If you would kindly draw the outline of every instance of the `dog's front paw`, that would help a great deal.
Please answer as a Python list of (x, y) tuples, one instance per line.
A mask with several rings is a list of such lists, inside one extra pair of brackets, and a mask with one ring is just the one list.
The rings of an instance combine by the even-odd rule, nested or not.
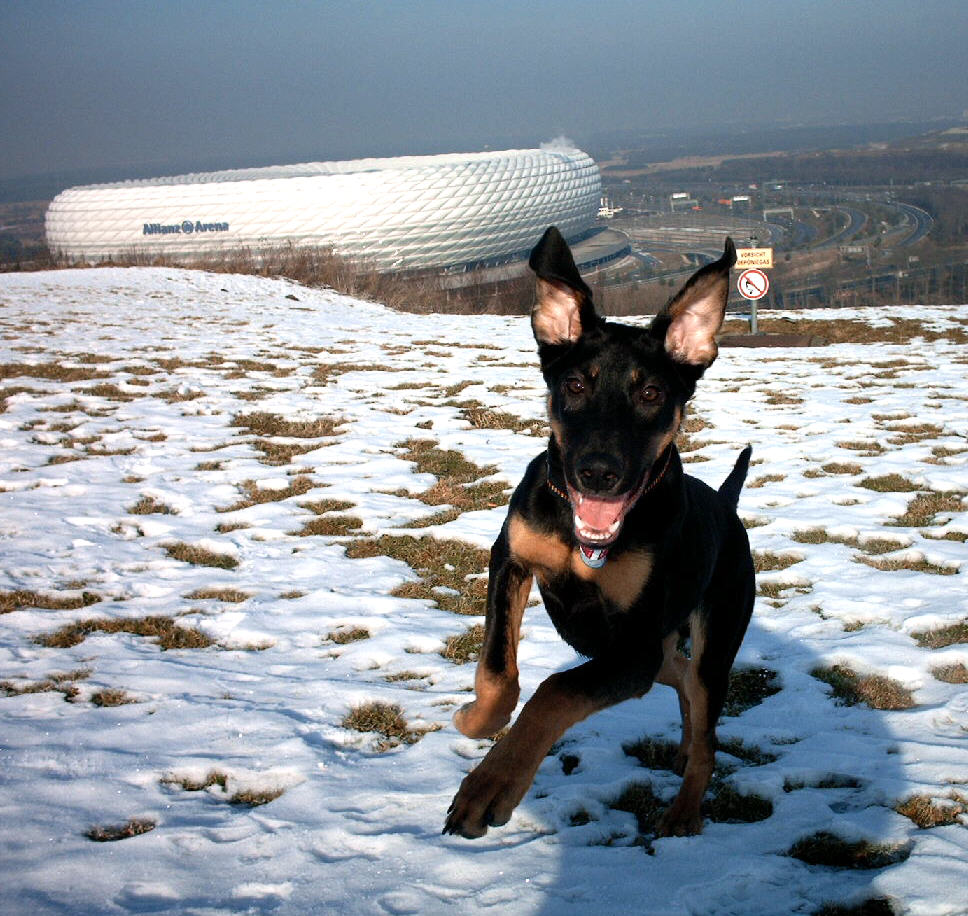
[(479, 766), (465, 777), (448, 810), (448, 814), (442, 833), (455, 834), (470, 839), (482, 837), (490, 826), (502, 826), (508, 822), (515, 808), (526, 793), (531, 781), (528, 777), (513, 773), (501, 766), (491, 764), (487, 757)]
[(463, 706), (456, 711), (453, 717), (454, 726), (464, 735), (471, 738), (483, 738), (492, 737), (508, 724), (514, 707), (513, 703), (508, 710), (497, 708), (486, 709), (480, 701), (476, 700)]
[(663, 814), (660, 818), (657, 827), (657, 835), (661, 837), (682, 836), (691, 836), (700, 834), (703, 829), (703, 818), (697, 809), (688, 810), (683, 806), (679, 806), (674, 802)]

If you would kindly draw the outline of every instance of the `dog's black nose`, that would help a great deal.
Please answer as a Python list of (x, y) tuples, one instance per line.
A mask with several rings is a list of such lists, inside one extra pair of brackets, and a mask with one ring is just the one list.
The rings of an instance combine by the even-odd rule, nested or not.
[(581, 483), (582, 488), (586, 493), (609, 494), (615, 491), (622, 475), (622, 469), (612, 456), (602, 453), (595, 453), (583, 457), (576, 464), (576, 474)]

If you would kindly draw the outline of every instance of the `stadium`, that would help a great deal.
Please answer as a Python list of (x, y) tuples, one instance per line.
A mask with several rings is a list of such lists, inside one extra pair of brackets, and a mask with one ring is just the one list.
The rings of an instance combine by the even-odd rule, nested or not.
[(54, 256), (69, 262), (95, 262), (133, 255), (166, 257), (184, 261), (242, 249), (254, 252), (283, 245), (328, 247), (339, 255), (385, 272), (497, 265), (524, 257), (548, 225), (555, 224), (570, 241), (581, 239), (592, 229), (600, 203), (601, 183), (597, 166), (588, 155), (578, 149), (534, 149), (313, 163), (215, 172), (69, 188), (52, 200), (46, 215), (47, 240)]

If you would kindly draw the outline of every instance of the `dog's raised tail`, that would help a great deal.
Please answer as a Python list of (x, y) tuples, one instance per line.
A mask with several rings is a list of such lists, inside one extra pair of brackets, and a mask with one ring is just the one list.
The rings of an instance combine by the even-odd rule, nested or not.
[(739, 455), (732, 470), (719, 488), (719, 493), (735, 510), (748, 472), (752, 450), (752, 445), (747, 445)]

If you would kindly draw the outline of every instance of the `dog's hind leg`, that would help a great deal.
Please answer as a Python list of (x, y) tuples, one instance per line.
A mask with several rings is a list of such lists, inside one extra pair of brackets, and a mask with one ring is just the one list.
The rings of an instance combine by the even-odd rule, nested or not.
[(656, 682), (674, 688), (677, 693), (682, 723), (682, 733), (674, 770), (681, 775), (684, 771), (688, 756), (688, 751), (691, 740), (691, 719), (689, 698), (685, 688), (685, 681), (688, 668), (688, 659), (679, 652), (680, 631), (673, 631), (663, 641), (663, 663), (656, 677)]
[[(748, 560), (748, 575), (734, 581), (731, 588), (718, 589), (714, 581), (702, 610), (693, 614), (690, 621), (691, 656), (682, 681), (680, 695), (684, 694), (688, 720), (684, 718), (683, 735), (687, 757), (680, 792), (660, 820), (657, 833), (662, 836), (699, 834), (702, 829), (701, 803), (713, 771), (716, 745), (715, 727), (725, 701), (729, 683), (729, 673), (749, 621), (753, 603), (752, 563)], [(709, 595), (729, 595), (728, 600)]]
[[(682, 786), (671, 806), (666, 810), (659, 821), (658, 832), (659, 836), (679, 836), (699, 834), (702, 830), (701, 803), (713, 771), (715, 752), (715, 724), (718, 713), (714, 699), (721, 685), (708, 683), (699, 673), (699, 663), (694, 655), (685, 674), (683, 687), (689, 712), (688, 727), (689, 732)], [(685, 742), (687, 727), (684, 718), (683, 735)]]
[(532, 574), (510, 558), (503, 533), (491, 550), (484, 640), (475, 675), (475, 700), (459, 709), (454, 716), (455, 727), (466, 736), (477, 738), (493, 736), (509, 722), (520, 695), (518, 678), (517, 655), (521, 624), (532, 582)]

